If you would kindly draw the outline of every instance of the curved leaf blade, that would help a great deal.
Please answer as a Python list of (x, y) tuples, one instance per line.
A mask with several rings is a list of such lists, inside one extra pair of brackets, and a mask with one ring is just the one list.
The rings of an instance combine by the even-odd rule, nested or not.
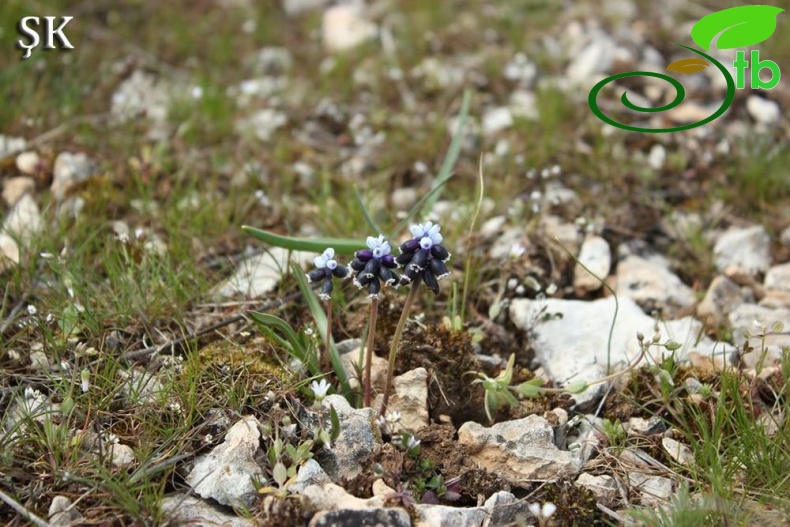
[(682, 74), (693, 74), (702, 71), (709, 66), (709, 63), (703, 59), (699, 58), (688, 58), (679, 60), (667, 65), (667, 71), (673, 71)]
[(748, 5), (726, 9), (709, 14), (698, 21), (692, 28), (691, 35), (695, 43), (705, 50), (710, 50), (714, 39), (719, 36), (715, 46), (719, 49), (730, 49), (758, 44), (769, 38), (775, 32), (778, 14), (784, 10), (775, 6), (761, 5)]
[(321, 253), (328, 247), (333, 247), (337, 254), (349, 255), (358, 250), (365, 248), (365, 244), (359, 240), (342, 238), (314, 238), (308, 239), (286, 236), (244, 225), (241, 229), (257, 239), (271, 245), (294, 251), (305, 251)]

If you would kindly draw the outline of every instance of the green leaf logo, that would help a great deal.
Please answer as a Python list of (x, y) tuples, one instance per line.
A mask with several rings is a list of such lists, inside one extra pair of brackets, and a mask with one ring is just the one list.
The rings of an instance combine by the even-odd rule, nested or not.
[(709, 66), (709, 63), (703, 59), (697, 58), (687, 58), (685, 59), (677, 60), (665, 68), (669, 71), (674, 71), (683, 74), (692, 74), (703, 70)]
[(719, 49), (730, 49), (758, 44), (767, 39), (773, 34), (776, 28), (776, 18), (783, 9), (766, 5), (749, 5), (725, 9), (708, 15), (699, 20), (693, 27), (691, 33), (692, 38), (702, 49), (709, 50), (715, 37), (720, 36), (715, 46)]

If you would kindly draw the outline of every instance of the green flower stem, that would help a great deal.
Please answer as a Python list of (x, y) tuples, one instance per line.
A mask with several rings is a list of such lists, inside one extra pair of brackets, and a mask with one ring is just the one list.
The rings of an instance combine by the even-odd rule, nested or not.
[(327, 320), (326, 333), (326, 338), (325, 349), (322, 358), (322, 364), (321, 369), (324, 374), (331, 372), (331, 341), (332, 335), (331, 331), (332, 321), (332, 302), (330, 298), (325, 301), (326, 305)]
[(384, 415), (386, 411), (393, 377), (396, 354), (398, 350), (402, 334), (406, 324), (411, 307), (417, 295), (419, 283), (419, 279), (413, 282), (408, 296), (405, 302), (404, 307), (393, 337), (391, 344), (389, 356), (386, 384), (380, 414)]
[(371, 373), (372, 360), (375, 337), (378, 306), (378, 298), (374, 296), (371, 300), (370, 320), (366, 348), (364, 383), (364, 407), (371, 407), (372, 390), (371, 386), (372, 384)]

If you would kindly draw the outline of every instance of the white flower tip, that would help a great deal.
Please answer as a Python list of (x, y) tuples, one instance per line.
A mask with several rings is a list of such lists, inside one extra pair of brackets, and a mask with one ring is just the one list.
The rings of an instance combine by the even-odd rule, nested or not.
[(556, 511), (557, 510), (557, 506), (551, 502), (547, 502), (543, 505), (542, 510), (542, 516), (546, 519), (550, 518)]

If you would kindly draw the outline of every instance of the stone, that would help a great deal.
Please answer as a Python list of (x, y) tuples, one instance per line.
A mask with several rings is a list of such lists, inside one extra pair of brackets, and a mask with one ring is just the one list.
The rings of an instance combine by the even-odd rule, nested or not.
[(19, 153), (25, 150), (27, 143), (24, 138), (8, 136), (0, 134), (0, 158), (3, 158), (9, 155)]
[(519, 118), (533, 121), (539, 119), (540, 114), (537, 97), (534, 92), (525, 90), (515, 90), (510, 94), (509, 101), (509, 108), (514, 118)]
[(512, 227), (505, 230), (492, 244), (488, 254), (492, 260), (497, 260), (509, 256), (511, 252), (512, 247), (516, 244), (522, 245), (526, 238), (524, 227)]
[(662, 437), (662, 446), (669, 456), (678, 463), (685, 466), (689, 466), (694, 460), (693, 453), (689, 447), (669, 437)]
[(500, 232), (507, 222), (507, 217), (503, 215), (497, 215), (485, 221), (481, 226), (479, 232), (480, 236), (487, 239), (492, 238)]
[(42, 167), (42, 160), (38, 153), (34, 151), (25, 151), (17, 155), (15, 161), (16, 166), (19, 172), (24, 175), (31, 176), (35, 175)]
[(340, 431), (338, 437), (317, 456), (317, 460), (333, 481), (338, 482), (344, 479), (351, 479), (358, 475), (366, 468), (369, 458), (376, 446), (376, 442), (372, 426), (376, 418), (376, 412), (371, 408), (353, 409), (346, 399), (339, 395), (334, 394), (326, 397), (324, 401), (325, 406), (333, 406), (337, 413), (340, 424)]
[[(357, 371), (364, 371), (364, 361), (366, 355), (360, 355), (362, 343), (359, 339), (349, 339), (337, 345), (340, 362), (346, 374), (350, 386), (353, 390), (360, 386), (360, 380), (357, 376)], [(371, 357), (371, 383), (374, 390), (379, 387), (383, 390), (384, 385), (386, 381), (386, 374), (388, 366), (388, 360), (379, 356), (374, 353)]]
[(0, 273), (20, 263), (20, 254), (19, 247), (15, 240), (4, 232), (0, 231)]
[(516, 521), (517, 517), (526, 516), (528, 511), (526, 502), (515, 497), (511, 492), (503, 491), (498, 491), (491, 495), (484, 503), (483, 508), (486, 512), (487, 516), (481, 527), (503, 527), (507, 525), (511, 525)]
[[(781, 351), (785, 347), (790, 347), (790, 333), (787, 332), (790, 327), (790, 309), (772, 309), (767, 307), (751, 304), (742, 304), (733, 310), (728, 318), (732, 333), (733, 343), (741, 349), (749, 348), (756, 351), (741, 356), (746, 367), (753, 367), (764, 346), (767, 354), (767, 364), (782, 357)], [(765, 327), (768, 332), (773, 324), (778, 322), (784, 325), (784, 332), (777, 334), (767, 334), (763, 340), (759, 335), (761, 329), (755, 326), (755, 322)], [(744, 332), (750, 333), (748, 338)]]
[(140, 70), (136, 70), (121, 83), (112, 95), (111, 102), (111, 113), (117, 122), (124, 122), (142, 117), (148, 120), (152, 124), (146, 136), (152, 140), (164, 140), (168, 138), (169, 131), (167, 121), (171, 96), (171, 92), (176, 90), (155, 75)]
[(377, 37), (379, 28), (373, 23), (363, 18), (361, 10), (358, 5), (350, 4), (341, 4), (330, 7), (324, 11), (322, 21), (322, 37), (325, 50), (332, 52), (340, 52), (347, 51)]
[(223, 443), (214, 448), (211, 452), (196, 459), (194, 466), (185, 481), (200, 497), (213, 499), (226, 506), (241, 506), (250, 507), (257, 501), (258, 495), (252, 482), (253, 477), (265, 480), (265, 474), (255, 460), (256, 454), (260, 447), (260, 424), (255, 417), (247, 416), (235, 423), (227, 433)]
[(723, 272), (729, 267), (733, 266), (741, 269), (753, 275), (767, 271), (771, 263), (770, 246), (770, 238), (764, 227), (757, 225), (752, 227), (742, 228), (731, 228), (720, 235), (713, 248), (716, 268), (719, 272)]
[(531, 415), (525, 418), (498, 423), (489, 428), (484, 427), (477, 422), (468, 422), (463, 424), (458, 431), (458, 444), (468, 452), (470, 458), (479, 468), (501, 476), (513, 485), (521, 485), (528, 481), (541, 480), (552, 481), (578, 473), (581, 467), (578, 458), (570, 452), (556, 448), (554, 431), (546, 419), (537, 415)]
[(578, 253), (582, 242), (582, 238), (576, 225), (572, 223), (567, 223), (558, 216), (552, 215), (542, 215), (539, 224), (545, 238), (551, 242), (558, 241), (572, 253)]
[(780, 237), (780, 241), (784, 247), (790, 248), (790, 226), (788, 226), (781, 232)]
[(32, 177), (22, 176), (4, 179), (3, 186), (2, 196), (4, 200), (9, 207), (13, 207), (23, 195), (33, 193), (35, 189), (35, 181)]
[(51, 190), (57, 200), (61, 200), (70, 189), (90, 179), (96, 172), (95, 163), (84, 153), (61, 152), (55, 159), (53, 171), (53, 179)]
[(638, 490), (641, 496), (641, 503), (644, 505), (657, 506), (666, 503), (672, 496), (674, 492), (674, 483), (671, 479), (661, 476), (650, 476), (636, 472), (628, 472), (627, 474), (629, 485), (632, 489)]
[(565, 75), (569, 81), (573, 84), (583, 85), (588, 83), (592, 80), (594, 75), (604, 73), (610, 69), (613, 59), (613, 55), (615, 48), (615, 44), (613, 40), (605, 35), (599, 34), (591, 41), (577, 54), (573, 58), (566, 69)]
[(648, 156), (648, 165), (655, 170), (661, 170), (664, 166), (666, 159), (666, 150), (663, 145), (659, 144), (655, 144), (651, 149)]
[(43, 223), (38, 206), (33, 198), (30, 194), (24, 194), (16, 203), (7, 216), (4, 221), (2, 231), (7, 235), (17, 240), (23, 247), (27, 247), (35, 235), (39, 233), (43, 227)]
[(412, 187), (406, 187), (404, 188), (398, 188), (394, 190), (391, 195), (391, 203), (394, 210), (408, 212), (416, 202), (418, 198), (417, 190)]
[(461, 67), (438, 58), (429, 56), (425, 58), (411, 70), (410, 76), (421, 81), (422, 86), (425, 90), (430, 91), (446, 90), (463, 85), (465, 74), (465, 70)]
[(754, 302), (754, 295), (750, 292), (748, 288), (742, 288), (737, 284), (725, 276), (719, 275), (714, 278), (709, 287), (703, 300), (698, 304), (696, 313), (698, 318), (704, 322), (715, 327), (725, 323), (731, 310), (744, 303), (750, 302)]
[(321, 486), (331, 482), (331, 480), (321, 467), (318, 462), (313, 459), (309, 459), (300, 466), (295, 480), (289, 485), (288, 490), (293, 493), (301, 493), (308, 485), (316, 485)]
[(292, 261), (298, 264), (312, 263), (315, 254), (307, 252), (291, 252), (278, 247), (271, 247), (263, 253), (243, 259), (238, 265), (233, 275), (215, 287), (212, 293), (213, 297), (218, 300), (240, 296), (248, 298), (257, 298), (273, 290), (279, 282), (282, 274), (288, 271), (289, 253)]
[(237, 133), (244, 135), (249, 134), (253, 135), (263, 142), (269, 142), (273, 137), (277, 130), (288, 123), (288, 116), (283, 112), (275, 108), (265, 108), (256, 112), (249, 117), (239, 119), (236, 123), (235, 128)]
[(395, 393), (388, 404), (388, 410), (401, 412), (400, 425), (410, 432), (415, 433), (429, 425), (428, 398), (428, 371), (424, 368), (420, 367), (405, 373), (393, 379)]
[(53, 498), (48, 511), (49, 525), (53, 527), (65, 527), (76, 524), (83, 521), (84, 517), (76, 507), (74, 507), (72, 501), (67, 497), (58, 495)]
[(528, 58), (523, 52), (517, 52), (509, 62), (503, 67), (503, 77), (508, 80), (516, 82), (523, 86), (527, 86), (532, 84), (537, 74), (537, 66), (532, 62)]
[(484, 521), (487, 515), (487, 511), (480, 507), (455, 507), (442, 505), (419, 504), (415, 507), (417, 519), (413, 527), (429, 527), (442, 526), (465, 527), (479, 527)]
[(646, 311), (658, 310), (671, 317), (677, 312), (691, 306), (697, 301), (692, 289), (681, 281), (669, 268), (669, 264), (664, 258), (657, 255), (646, 258), (631, 254), (618, 263), (617, 268), (616, 294), (620, 297), (630, 297)]
[(282, 0), (282, 7), (287, 16), (291, 17), (303, 14), (305, 12), (319, 8), (328, 4), (329, 0)]
[(687, 102), (671, 109), (665, 112), (667, 118), (676, 123), (681, 124), (685, 124), (697, 122), (706, 118), (713, 114), (718, 108), (713, 105), (705, 105), (693, 102)]
[(43, 351), (38, 350), (36, 351), (31, 351), (30, 356), (29, 355), (32, 370), (41, 371), (47, 371), (50, 366), (48, 355)]
[(601, 475), (597, 476), (587, 473), (581, 473), (575, 482), (575, 485), (588, 489), (594, 495), (598, 501), (605, 506), (610, 507), (616, 502), (620, 489), (617, 481), (612, 477), (608, 475)]
[(490, 136), (510, 127), (513, 125), (513, 115), (508, 107), (496, 107), (488, 110), (483, 114), (482, 124), (483, 132), (486, 136)]
[(329, 483), (322, 485), (308, 485), (301, 493), (304, 499), (304, 504), (309, 508), (318, 511), (353, 510), (359, 510), (366, 511), (372, 509), (381, 508), (385, 506), (387, 499), (383, 496), (377, 496), (366, 499), (359, 498), (350, 494), (340, 486), (333, 483)]
[[(582, 244), (576, 265), (574, 269), (573, 286), (577, 295), (582, 296), (588, 293), (596, 291), (601, 288), (611, 269), (611, 250), (609, 244), (601, 236), (588, 236)], [(586, 270), (581, 264), (587, 267)], [(594, 275), (589, 272), (590, 270)]]
[(360, 510), (354, 509), (324, 510), (314, 514), (307, 527), (411, 527), (411, 520), (408, 512), (401, 508), (375, 508)]
[[(590, 382), (605, 376), (608, 362), (614, 371), (635, 360), (641, 351), (635, 334), (642, 332), (648, 340), (652, 337), (656, 321), (645, 314), (631, 298), (625, 297), (619, 299), (619, 312), (613, 328), (610, 357), (608, 351), (609, 334), (615, 309), (614, 296), (592, 301), (553, 299), (534, 300), (518, 298), (512, 301), (509, 309), (510, 319), (516, 327), (530, 333), (530, 341), (537, 359), (552, 380), (561, 385), (582, 381)], [(685, 360), (689, 351), (696, 350), (704, 354), (722, 355), (734, 350), (733, 346), (703, 338), (696, 342), (702, 328), (702, 324), (689, 316), (681, 319), (665, 321), (661, 326), (661, 343), (671, 339), (683, 345), (674, 354), (679, 361)], [(606, 388), (604, 383), (581, 393), (572, 395), (579, 410), (593, 404)]]
[(236, 516), (195, 497), (184, 493), (176, 493), (165, 496), (162, 500), (161, 505), (162, 511), (165, 515), (179, 524), (188, 525), (193, 525), (233, 527), (255, 527), (259, 523), (251, 519)]
[(764, 283), (766, 290), (777, 290), (790, 292), (790, 262), (771, 267), (767, 272), (765, 276)]
[(109, 451), (112, 463), (115, 467), (123, 468), (132, 465), (135, 461), (135, 457), (133, 449), (130, 446), (118, 443), (115, 443), (109, 446)]
[(662, 419), (656, 417), (649, 419), (638, 417), (631, 417), (628, 422), (626, 428), (629, 437), (637, 435), (648, 436), (662, 433), (666, 431), (667, 427), (665, 423)]
[(765, 125), (771, 125), (776, 123), (781, 116), (781, 111), (777, 102), (755, 95), (750, 95), (746, 101), (746, 109), (750, 116), (758, 123)]

